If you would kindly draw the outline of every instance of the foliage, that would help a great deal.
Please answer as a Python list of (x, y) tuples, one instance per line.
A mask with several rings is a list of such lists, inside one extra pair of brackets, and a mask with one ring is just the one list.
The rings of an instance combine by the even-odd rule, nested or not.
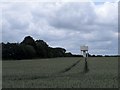
[(6, 43), (8, 44), (2, 43), (2, 59), (9, 59), (7, 60), (12, 59), (18, 59), (18, 60), (22, 59), (26, 59), (39, 58), (46, 58), (61, 57), (68, 56), (72, 56), (72, 54), (67, 55), (69, 54), (67, 53), (66, 55), (66, 50), (63, 48), (58, 47), (56, 48), (49, 47), (49, 45), (45, 42), (42, 40), (36, 40), (36, 41), (30, 36), (26, 36), (28, 37), (25, 37), (23, 41), (20, 43), (8, 43), (10, 42)]
[(30, 45), (34, 47), (36, 46), (36, 44), (34, 40), (31, 36), (28, 36), (24, 38), (24, 39), (21, 43), (21, 44)]

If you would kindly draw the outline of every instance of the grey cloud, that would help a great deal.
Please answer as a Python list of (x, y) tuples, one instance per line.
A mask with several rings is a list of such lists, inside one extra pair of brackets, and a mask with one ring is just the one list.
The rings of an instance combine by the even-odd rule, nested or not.
[[(116, 23), (111, 23), (113, 22), (107, 23), (101, 23), (96, 21), (98, 17), (97, 17), (95, 12), (94, 9), (95, 7), (90, 3), (65, 3), (59, 6), (56, 5), (56, 3), (38, 3), (40, 4), (33, 3), (32, 5), (28, 3), (27, 6), (25, 3), (24, 5), (18, 4), (13, 4), (11, 8), (7, 8), (4, 12), (3, 21), (3, 29), (2, 27), (3, 33), (3, 41), (16, 42), (16, 41), (20, 42), (26, 35), (30, 35), (36, 39), (42, 39), (46, 41), (50, 46), (58, 47), (58, 46), (66, 48), (68, 52), (69, 51), (73, 53), (80, 54), (80, 45), (87, 44), (90, 48), (90, 53), (93, 54), (98, 53), (98, 54), (102, 53), (105, 54), (116, 53), (117, 51), (117, 37), (113, 35), (115, 34), (113, 33), (117, 32), (117, 27)], [(23, 6), (24, 7), (19, 7), (19, 6)], [(12, 8), (15, 7), (16, 9)]]
[(95, 13), (91, 4), (89, 3), (67, 3), (55, 12), (54, 16), (52, 16), (49, 20), (50, 25), (51, 25), (57, 28), (73, 29), (74, 30), (82, 30), (80, 29), (86, 30), (86, 27), (92, 25), (93, 25), (95, 18), (96, 18)]
[[(19, 30), (24, 30), (28, 28), (29, 24), (30, 23), (23, 23), (21, 22), (17, 19), (10, 19), (9, 17), (8, 23), (10, 24), (10, 28), (8, 29), (12, 30), (16, 30), (14, 29)], [(3, 28), (4, 30), (4, 26), (3, 24)]]

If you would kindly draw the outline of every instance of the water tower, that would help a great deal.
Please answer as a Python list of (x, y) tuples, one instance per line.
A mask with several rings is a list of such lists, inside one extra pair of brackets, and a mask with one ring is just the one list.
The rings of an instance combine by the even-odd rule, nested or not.
[(83, 45), (85, 46), (80, 46), (80, 49), (83, 56), (85, 60), (84, 73), (85, 71), (85, 73), (89, 71), (87, 62), (88, 52), (88, 46)]
[(85, 46), (80, 46), (81, 54), (82, 52), (83, 57), (86, 57), (84, 58), (88, 57), (88, 46), (87, 46), (83, 45)]

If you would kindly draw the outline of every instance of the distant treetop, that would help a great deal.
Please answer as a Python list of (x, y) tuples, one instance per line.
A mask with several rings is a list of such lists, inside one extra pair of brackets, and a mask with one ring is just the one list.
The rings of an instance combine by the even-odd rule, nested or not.
[(35, 46), (36, 44), (34, 40), (31, 36), (26, 36), (22, 42), (20, 43), (23, 44), (28, 45)]

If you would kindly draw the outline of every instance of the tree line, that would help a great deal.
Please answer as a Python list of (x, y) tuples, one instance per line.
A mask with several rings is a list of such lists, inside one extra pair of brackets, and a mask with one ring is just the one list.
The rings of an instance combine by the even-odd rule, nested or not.
[(28, 37), (25, 37), (23, 41), (20, 43), (9, 43), (9, 42), (5, 44), (6, 43), (1, 43), (2, 45), (2, 59), (4, 60), (9, 59), (7, 60), (13, 59), (17, 60), (26, 59), (41, 58), (46, 58), (61, 57), (69, 57), (73, 56), (72, 53), (68, 52), (70, 53), (66, 53), (66, 50), (64, 48), (58, 47), (57, 48), (49, 47), (49, 46), (45, 41), (41, 40), (36, 40), (36, 41), (30, 36), (26, 36)]
[[(82, 55), (77, 55), (73, 54), (70, 52), (66, 53), (66, 49), (60, 47), (54, 48), (49, 46), (45, 41), (41, 40), (35, 40), (30, 36), (26, 36), (28, 37), (25, 37), (23, 41), (19, 43), (9, 43), (9, 42), (5, 44), (6, 43), (0, 43), (0, 46), (2, 46), (2, 60), (16, 60), (27, 59), (42, 58), (47, 58), (62, 57), (82, 57)], [(88, 56), (91, 57), (111, 57), (111, 55), (104, 55), (106, 56), (98, 55), (90, 55), (88, 52)], [(118, 57), (118, 55), (114, 56), (116, 55), (112, 56), (113, 57)]]

